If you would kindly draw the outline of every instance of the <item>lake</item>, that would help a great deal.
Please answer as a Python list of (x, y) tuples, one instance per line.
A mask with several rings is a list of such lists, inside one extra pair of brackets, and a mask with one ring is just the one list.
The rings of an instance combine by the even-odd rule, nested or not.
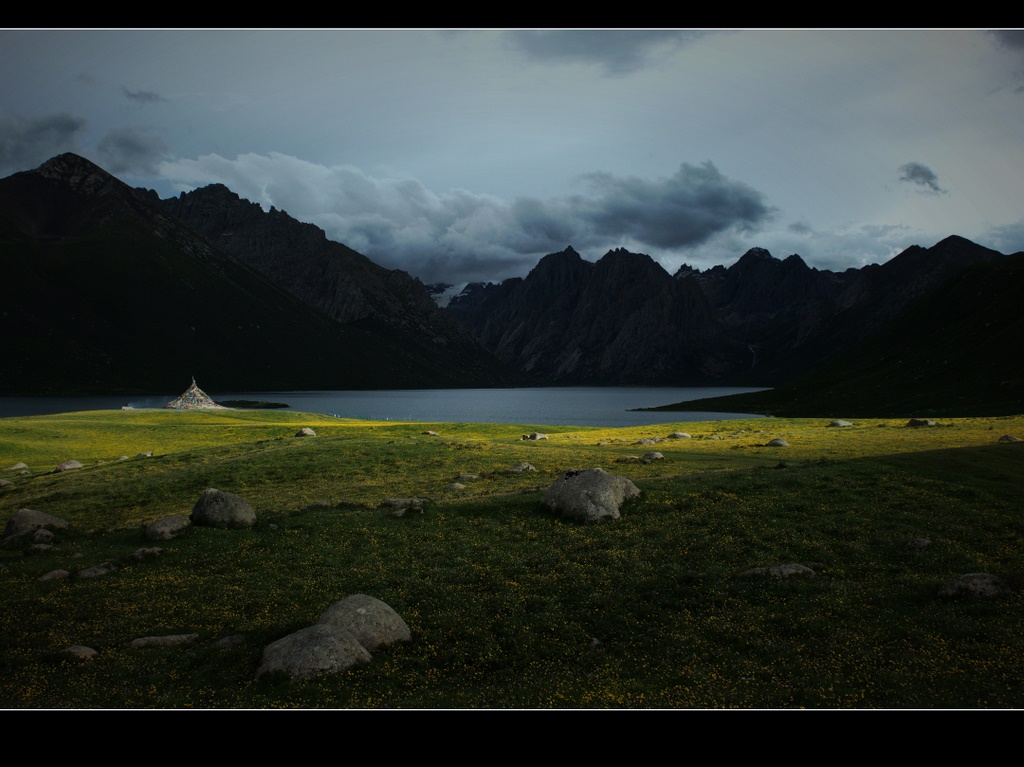
[[(703, 398), (763, 390), (756, 388), (718, 387), (543, 387), (539, 388), (344, 391), (248, 392), (207, 392), (215, 401), (243, 399), (287, 403), (291, 410), (370, 420), (445, 422), (483, 422), (546, 426), (591, 426), (618, 427), (677, 422), (755, 417), (750, 414), (713, 412), (630, 412), (631, 408), (652, 407)], [(119, 409), (129, 404), (137, 408), (161, 408), (181, 393), (159, 396), (0, 397), (0, 417), (23, 416), (102, 409)]]

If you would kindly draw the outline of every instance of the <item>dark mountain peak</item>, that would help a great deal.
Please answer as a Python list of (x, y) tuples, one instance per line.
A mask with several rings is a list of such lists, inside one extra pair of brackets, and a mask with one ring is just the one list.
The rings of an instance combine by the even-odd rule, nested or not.
[(700, 274), (699, 270), (689, 265), (684, 263), (678, 269), (674, 276), (675, 278), (680, 279), (693, 276), (694, 277)]
[(39, 177), (57, 182), (76, 192), (91, 195), (98, 195), (129, 191), (130, 187), (87, 159), (72, 153), (64, 153), (51, 158), (30, 173)]
[(791, 270), (810, 271), (810, 268), (798, 254), (792, 254), (785, 258), (782, 262), (784, 266)]
[(756, 264), (768, 262), (777, 262), (778, 260), (773, 257), (768, 250), (759, 247), (755, 247), (750, 249), (738, 260), (734, 266), (742, 269), (750, 266)]

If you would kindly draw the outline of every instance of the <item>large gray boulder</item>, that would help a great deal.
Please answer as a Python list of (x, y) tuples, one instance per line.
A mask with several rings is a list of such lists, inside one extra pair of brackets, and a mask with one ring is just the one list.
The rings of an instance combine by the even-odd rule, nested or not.
[(282, 672), (293, 678), (307, 678), (344, 670), (371, 661), (372, 657), (350, 632), (328, 624), (317, 624), (299, 630), (272, 643), (265, 648), (255, 675), (257, 680), (267, 673)]
[(212, 488), (208, 488), (200, 497), (194, 507), (190, 517), (192, 524), (199, 526), (209, 526), (225, 529), (242, 529), (254, 527), (256, 523), (256, 514), (247, 501), (237, 495)]
[(640, 490), (627, 478), (610, 474), (598, 467), (587, 470), (568, 469), (545, 492), (541, 502), (546, 507), (574, 520), (590, 524), (606, 519), (620, 519), (620, 507), (625, 500), (640, 495)]
[(350, 632), (364, 648), (373, 653), (378, 647), (401, 641), (409, 641), (411, 637), (410, 629), (401, 617), (385, 602), (365, 594), (354, 594), (331, 605), (320, 617), (317, 625), (327, 625)]
[(67, 521), (45, 513), (25, 508), (21, 508), (8, 521), (5, 527), (3, 535), (4, 539), (21, 536), (39, 529), (47, 529), (51, 530), (66, 529), (70, 526)]
[(940, 597), (950, 598), (965, 597), (975, 599), (989, 598), (1006, 595), (1010, 593), (1009, 587), (1002, 579), (995, 575), (987, 573), (972, 573), (963, 575), (943, 585), (938, 592)]
[(63, 462), (62, 462), (54, 469), (54, 473), (59, 473), (76, 469), (82, 468), (83, 464), (76, 460), (68, 460)]

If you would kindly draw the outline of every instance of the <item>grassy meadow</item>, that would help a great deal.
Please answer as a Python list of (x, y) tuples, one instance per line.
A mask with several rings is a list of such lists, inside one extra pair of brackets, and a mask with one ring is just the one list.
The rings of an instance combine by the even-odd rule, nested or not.
[[(520, 425), (369, 422), (278, 411), (100, 411), (0, 420), (0, 505), (0, 522), (26, 507), (67, 519), (74, 525), (44, 554), (0, 548), (0, 708), (190, 707), (217, 708), (723, 708), (1003, 708), (1024, 706), (1024, 655), (1018, 648), (1024, 624), (1024, 444), (998, 443), (1004, 433), (1024, 437), (1024, 416), (940, 419), (934, 428), (904, 428), (907, 419), (858, 419), (848, 428), (828, 428), (828, 419), (752, 419), (610, 429)], [(388, 602), (410, 625), (413, 641), (378, 650), (366, 666), (304, 682), (252, 681), (264, 645), (313, 622), (332, 603), (352, 593), (367, 593)], [(630, 477), (643, 492), (623, 507), (621, 520), (586, 527), (560, 519), (538, 504), (542, 493), (566, 468), (593, 466)], [(207, 486), (240, 494), (258, 511), (257, 528), (238, 532), (195, 527), (178, 539), (153, 545), (139, 527), (170, 514), (187, 514)], [(969, 571), (995, 573), (1011, 584), (1012, 595), (985, 601), (939, 600), (940, 585)], [(792, 562), (813, 568), (815, 578), (778, 580), (737, 577), (746, 569)], [(76, 571), (108, 560), (121, 563), (116, 572), (94, 579), (37, 580), (56, 568)], [(191, 646), (138, 649), (129, 645), (136, 636), (198, 633)], [(381, 501), (412, 495), (430, 499), (423, 512), (394, 517)], [(88, 645), (100, 654), (85, 662), (62, 653), (68, 645)], [(161, 545), (161, 556), (135, 562), (124, 558), (140, 547)], [(636, 441), (676, 431), (694, 437), (644, 446)], [(649, 464), (615, 462), (653, 450), (665, 458)], [(54, 466), (72, 458), (85, 468), (53, 475)], [(461, 490), (446, 489), (461, 474), (479, 474)], [(915, 536), (934, 541), (923, 551), (905, 546)], [(529, 461), (537, 472), (508, 473), (519, 461)], [(548, 433), (547, 441), (523, 442), (522, 433)], [(238, 634), (243, 641), (221, 648), (216, 640)], [(317, 437), (294, 437), (303, 425), (316, 429)], [(30, 474), (5, 469), (26, 462)], [(777, 436), (790, 447), (766, 447)]]

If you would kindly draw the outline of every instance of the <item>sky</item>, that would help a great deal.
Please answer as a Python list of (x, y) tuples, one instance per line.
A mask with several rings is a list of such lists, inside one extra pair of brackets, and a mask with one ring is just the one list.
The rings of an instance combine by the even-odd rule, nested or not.
[(571, 246), (592, 262), (617, 246), (649, 254), (671, 273), (685, 263), (700, 269), (734, 262), (751, 247), (764, 247), (780, 259), (797, 252), (811, 267), (837, 270), (884, 262), (912, 244), (928, 247), (954, 233), (1005, 253), (1024, 251), (1024, 30), (536, 30), (80, 30), (0, 30), (0, 177), (33, 168), (60, 152), (77, 152), (133, 186), (153, 188), (164, 198), (219, 182), (246, 199), (287, 212), (389, 268), (401, 268), (426, 282), (496, 281), (526, 274), (542, 256)]

